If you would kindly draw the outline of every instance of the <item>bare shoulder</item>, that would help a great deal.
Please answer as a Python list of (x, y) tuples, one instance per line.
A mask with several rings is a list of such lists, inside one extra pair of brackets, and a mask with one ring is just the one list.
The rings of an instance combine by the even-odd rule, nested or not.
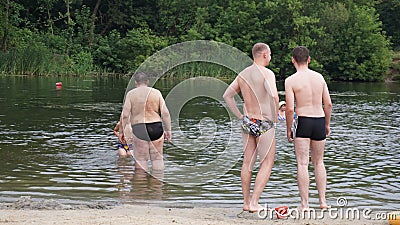
[(248, 75), (249, 73), (250, 75), (250, 71), (252, 67), (253, 66), (249, 66), (244, 69), (237, 75), (236, 79), (238, 78), (242, 78)]
[(285, 85), (291, 85), (293, 83), (297, 76), (297, 73), (293, 74), (285, 79)]
[(315, 78), (319, 80), (319, 82), (326, 84), (325, 78), (320, 73), (316, 71), (311, 71), (311, 72)]
[(274, 76), (275, 75), (273, 71), (268, 68), (265, 68), (266, 73), (269, 75), (273, 75)]
[(241, 81), (245, 80), (246, 79), (244, 75), (246, 74), (244, 69), (243, 71), (239, 73), (236, 77), (231, 83), (231, 85), (235, 85), (237, 84), (239, 85)]
[(130, 96), (134, 95), (135, 91), (136, 88), (132, 89), (131, 90), (127, 92), (126, 96)]
[(158, 89), (151, 87), (148, 88), (152, 91), (153, 91), (157, 93), (161, 93)]
[(162, 97), (162, 95), (160, 91), (159, 90), (154, 88), (150, 88), (150, 92), (158, 96), (158, 97)]

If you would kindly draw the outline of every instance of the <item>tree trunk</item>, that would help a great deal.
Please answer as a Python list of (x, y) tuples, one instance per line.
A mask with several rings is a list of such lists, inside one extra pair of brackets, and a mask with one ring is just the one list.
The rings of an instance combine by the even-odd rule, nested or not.
[(2, 41), (2, 49), (4, 52), (7, 51), (7, 40), (8, 36), (9, 18), (9, 12), (10, 2), (9, 0), (5, 0), (4, 13), (4, 27)]
[(67, 11), (67, 35), (66, 50), (66, 54), (69, 55), (69, 46), (72, 38), (72, 34), (71, 29), (72, 29), (71, 24), (70, 5), (70, 1), (69, 0), (65, 0)]
[(94, 34), (95, 25), (96, 15), (101, 3), (101, 0), (98, 0), (96, 3), (95, 7), (91, 16), (91, 24), (90, 28), (89, 35), (88, 43), (90, 48), (91, 48), (93, 44)]
[(53, 23), (54, 23), (51, 17), (50, 9), (50, 5), (48, 1), (47, 2), (47, 7), (48, 21), (50, 29), (52, 35), (54, 35)]

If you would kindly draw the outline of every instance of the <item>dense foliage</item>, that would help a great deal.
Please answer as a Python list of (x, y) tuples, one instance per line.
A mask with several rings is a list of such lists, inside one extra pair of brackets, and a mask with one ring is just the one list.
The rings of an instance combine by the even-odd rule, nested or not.
[(2, 51), (0, 55), (0, 73), (40, 74), (75, 74), (82, 75), (90, 73), (126, 73), (134, 70), (148, 57), (157, 51), (169, 45), (184, 41), (202, 39), (219, 41), (233, 46), (250, 55), (252, 45), (257, 42), (267, 42), (272, 50), (271, 69), (275, 71), (279, 79), (283, 79), (295, 71), (290, 61), (292, 48), (298, 45), (305, 45), (310, 49), (312, 56), (312, 68), (321, 72), (328, 78), (335, 80), (349, 80), (370, 81), (383, 80), (389, 69), (392, 58), (391, 49), (398, 49), (400, 45), (399, 21), (400, 0), (363, 1), (359, 0), (320, 1), (282, 0), (217, 0), (213, 1), (199, 0), (195, 1), (181, 0), (35, 0), (0, 0), (0, 36), (2, 43)]

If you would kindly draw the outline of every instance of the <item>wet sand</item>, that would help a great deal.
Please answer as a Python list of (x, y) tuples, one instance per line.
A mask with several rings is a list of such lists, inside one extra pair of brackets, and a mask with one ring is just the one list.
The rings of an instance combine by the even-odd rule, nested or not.
[(321, 219), (280, 219), (272, 218), (262, 219), (258, 217), (257, 213), (250, 213), (246, 212), (238, 215), (242, 209), (234, 208), (206, 208), (202, 207), (184, 208), (159, 207), (152, 205), (119, 205), (115, 202), (105, 203), (91, 203), (79, 205), (68, 205), (59, 203), (53, 200), (47, 200), (34, 202), (29, 198), (24, 197), (13, 203), (4, 203), (0, 204), (0, 223), (3, 224), (117, 224), (142, 224), (146, 225), (161, 224), (219, 224), (265, 224), (284, 225), (288, 224), (307, 225), (320, 224), (339, 225), (354, 224), (377, 225), (388, 225), (387, 220), (372, 220), (362, 219), (358, 220), (348, 219), (331, 219), (327, 218)]

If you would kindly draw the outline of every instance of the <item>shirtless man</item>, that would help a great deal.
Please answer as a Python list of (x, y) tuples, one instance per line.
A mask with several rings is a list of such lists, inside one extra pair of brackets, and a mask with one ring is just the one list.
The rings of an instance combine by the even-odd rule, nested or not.
[[(165, 138), (168, 143), (171, 138), (171, 121), (169, 112), (161, 93), (157, 90), (148, 86), (149, 81), (147, 75), (143, 73), (139, 73), (135, 75), (135, 83), (136, 87), (127, 93), (122, 113), (122, 121), (125, 139), (130, 149), (134, 146), (135, 169), (142, 169), (148, 172), (148, 161), (149, 155), (152, 162), (152, 167), (153, 173), (156, 171), (161, 171), (164, 169), (163, 152), (163, 142)], [(166, 131), (164, 132), (161, 120), (163, 121), (165, 126)]]
[[(269, 46), (263, 43), (258, 43), (253, 46), (252, 52), (254, 63), (242, 71), (230, 85), (225, 92), (223, 96), (229, 108), (234, 114), (238, 118), (242, 120), (244, 152), (243, 164), (241, 170), (241, 175), (242, 191), (244, 198), (243, 211), (256, 212), (263, 208), (258, 202), (263, 190), (268, 182), (274, 162), (274, 157), (276, 149), (275, 134), (275, 130), (273, 126), (273, 122), (277, 122), (277, 116), (278, 112), (277, 108), (279, 100), (275, 80), (275, 74), (264, 66), (268, 66), (271, 59), (271, 52)], [(260, 168), (256, 178), (252, 195), (250, 195), (250, 191), (252, 172), (257, 156), (257, 152), (260, 158)], [(240, 112), (233, 97), (241, 91), (244, 102), (244, 115)]]
[(289, 142), (294, 142), (295, 151), (297, 163), (297, 175), (301, 205), (297, 208), (301, 211), (308, 210), (309, 204), (309, 176), (308, 172), (309, 158), (309, 152), (311, 149), (311, 157), (314, 168), (315, 178), (319, 196), (320, 208), (323, 209), (328, 208), (325, 197), (326, 187), (326, 172), (323, 160), (326, 137), (330, 135), (330, 121), (332, 108), (332, 104), (327, 85), (322, 75), (308, 68), (310, 61), (309, 52), (306, 47), (300, 46), (293, 50), (292, 62), (296, 68), (297, 72), (289, 77), (285, 81), (286, 103), (286, 118), (293, 118), (294, 110), (294, 102), (296, 102), (296, 112), (298, 116), (298, 123), (294, 141), (291, 129), (293, 120), (286, 120), (287, 128), (287, 137)]

